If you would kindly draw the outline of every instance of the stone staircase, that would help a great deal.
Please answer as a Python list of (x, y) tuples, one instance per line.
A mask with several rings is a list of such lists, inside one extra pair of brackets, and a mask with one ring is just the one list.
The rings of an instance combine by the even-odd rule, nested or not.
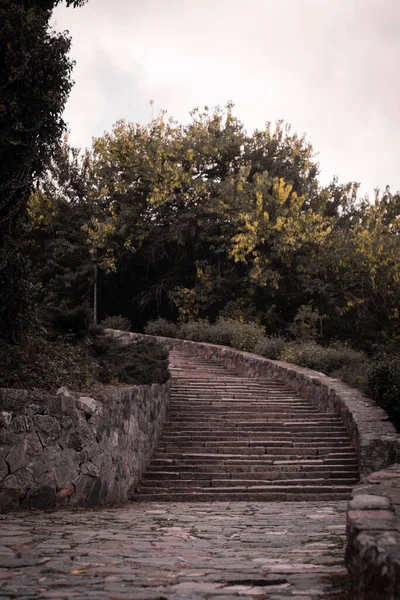
[(352, 488), (359, 480), (357, 456), (339, 416), (333, 413), (320, 413), (312, 405), (279, 381), (245, 377), (225, 368), (217, 362), (195, 357), (176, 349), (170, 352), (171, 396), (166, 424), (156, 451), (133, 499), (140, 501), (239, 501), (346, 500), (350, 498)]

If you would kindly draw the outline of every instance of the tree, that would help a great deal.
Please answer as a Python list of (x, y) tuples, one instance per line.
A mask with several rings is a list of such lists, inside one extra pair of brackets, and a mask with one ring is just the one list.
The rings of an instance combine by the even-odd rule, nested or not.
[[(58, 4), (59, 0), (2, 0), (0, 7), (0, 200), (0, 335), (4, 340), (15, 341), (23, 337), (23, 332), (28, 322), (28, 311), (30, 303), (30, 291), (26, 275), (26, 257), (24, 253), (24, 242), (27, 220), (26, 208), (33, 182), (42, 172), (64, 128), (64, 123), (61, 116), (72, 84), (70, 76), (73, 64), (68, 57), (70, 38), (65, 34), (57, 34), (49, 30), (49, 21), (53, 8)], [(78, 6), (84, 4), (83, 0), (67, 0), (67, 5)]]

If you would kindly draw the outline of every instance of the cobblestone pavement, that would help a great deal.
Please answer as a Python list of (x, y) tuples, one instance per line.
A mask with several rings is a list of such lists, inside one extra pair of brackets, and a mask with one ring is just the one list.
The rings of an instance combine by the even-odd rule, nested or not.
[(254, 598), (271, 600), (342, 599), (341, 585), (346, 573), (343, 563), (346, 502), (290, 502), (280, 503), (222, 502), (218, 503), (141, 503), (113, 509), (45, 512), (29, 512), (0, 515), (0, 599), (73, 598), (160, 600), (221, 600)]

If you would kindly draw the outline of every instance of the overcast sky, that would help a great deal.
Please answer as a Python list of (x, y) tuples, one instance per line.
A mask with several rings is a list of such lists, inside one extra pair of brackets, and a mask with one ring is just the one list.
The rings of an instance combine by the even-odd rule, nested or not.
[(263, 128), (265, 122), (281, 119), (292, 124), (292, 131), (305, 135), (318, 153), (322, 183), (328, 183), (336, 174), (342, 182), (354, 180), (362, 184), (361, 191), (372, 196), (374, 187), (384, 188), (389, 183), (393, 192), (400, 189), (399, 151), (400, 99), (400, 0), (200, 0), (89, 0), (87, 5), (79, 9), (57, 8), (53, 16), (53, 26), (59, 30), (69, 30), (73, 40), (72, 56), (76, 63), (73, 75), (75, 82), (65, 113), (71, 132), (71, 144), (89, 147), (92, 137), (102, 135), (119, 118), (144, 124), (152, 118), (150, 100), (154, 98), (154, 113), (163, 109), (182, 122), (188, 122), (188, 112), (195, 107), (224, 105), (231, 99), (235, 104), (235, 114), (245, 125), (248, 132)]

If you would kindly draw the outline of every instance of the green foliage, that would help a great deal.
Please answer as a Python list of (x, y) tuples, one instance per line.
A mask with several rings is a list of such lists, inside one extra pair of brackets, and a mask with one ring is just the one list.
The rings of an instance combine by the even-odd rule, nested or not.
[(283, 351), (287, 347), (288, 343), (287, 339), (282, 336), (270, 336), (268, 337), (263, 337), (256, 345), (254, 349), (254, 353), (265, 357), (274, 360), (280, 360)]
[(293, 323), (289, 326), (288, 330), (295, 340), (302, 341), (308, 341), (315, 340), (318, 334), (317, 329), (320, 322), (320, 317), (318, 311), (313, 309), (310, 305), (302, 305), (298, 310), (294, 319)]
[(220, 341), (215, 341), (215, 343), (225, 344), (246, 352), (253, 352), (257, 344), (262, 340), (265, 335), (265, 327), (255, 322), (245, 322), (224, 317), (220, 317), (214, 326), (215, 330), (215, 339)]
[(149, 321), (145, 328), (145, 332), (150, 335), (163, 335), (176, 338), (229, 346), (245, 351), (252, 352), (257, 344), (262, 340), (265, 334), (265, 328), (257, 323), (253, 322), (246, 323), (241, 321), (225, 317), (221, 317), (217, 319), (216, 323), (212, 324), (207, 320), (193, 320), (176, 325), (164, 319), (160, 319)]
[(92, 354), (91, 348), (88, 342), (78, 345), (66, 336), (60, 336), (55, 339), (50, 340), (39, 331), (27, 337), (26, 345), (22, 346), (14, 344), (8, 345), (3, 342), (0, 346), (0, 386), (5, 387), (48, 390), (54, 392), (61, 386), (67, 386), (74, 390), (87, 389), (97, 381), (100, 367)]
[(146, 341), (129, 344), (122, 344), (118, 341), (108, 336), (97, 336), (93, 343), (94, 352), (100, 366), (99, 378), (102, 383), (143, 385), (153, 383), (164, 383), (169, 378), (168, 363), (168, 351), (155, 341)]
[(166, 337), (175, 338), (179, 337), (178, 330), (178, 326), (174, 323), (163, 318), (158, 317), (157, 319), (151, 320), (145, 325), (144, 330), (145, 334), (149, 335)]
[(105, 318), (100, 324), (101, 327), (105, 329), (112, 329), (124, 331), (131, 331), (131, 324), (130, 319), (121, 315), (110, 316)]
[(41, 309), (41, 320), (50, 330), (50, 337), (66, 336), (75, 341), (80, 340), (84, 340), (89, 334), (91, 326), (91, 315), (87, 308), (79, 306), (72, 309), (62, 309), (58, 307), (50, 306), (43, 306)]
[(283, 350), (280, 356), (280, 360), (300, 365), (326, 374), (330, 376), (342, 379), (347, 383), (365, 391), (367, 389), (368, 375), (370, 365), (370, 361), (364, 352), (359, 351), (340, 343), (335, 343), (329, 347), (324, 347), (312, 341), (305, 342), (289, 343)]
[(60, 387), (65, 385), (74, 391), (89, 390), (99, 384), (130, 384), (141, 385), (164, 382), (169, 378), (168, 365), (168, 353), (160, 344), (150, 341), (127, 345), (105, 334), (101, 326), (91, 326), (87, 319), (87, 313), (84, 309), (66, 312), (47, 311), (47, 331), (36, 329), (27, 338), (27, 343), (23, 345), (0, 343), (0, 387), (4, 387), (49, 390), (54, 392)]
[[(30, 2), (23, 2), (15, 0), (3, 0), (0, 6), (0, 223), (0, 335), (5, 342), (23, 338), (24, 332), (29, 328), (32, 290), (27, 282), (28, 276), (28, 256), (24, 243), (27, 226), (26, 207), (34, 179), (40, 175), (64, 127), (62, 112), (72, 84), (70, 74), (73, 66), (68, 57), (70, 38), (64, 34), (56, 34), (48, 29), (52, 10), (58, 2), (53, 0)], [(68, 2), (76, 6), (82, 2)]]
[(373, 365), (369, 375), (369, 387), (372, 398), (386, 411), (399, 432), (400, 430), (400, 354), (394, 353), (393, 355), (381, 356), (379, 360)]

